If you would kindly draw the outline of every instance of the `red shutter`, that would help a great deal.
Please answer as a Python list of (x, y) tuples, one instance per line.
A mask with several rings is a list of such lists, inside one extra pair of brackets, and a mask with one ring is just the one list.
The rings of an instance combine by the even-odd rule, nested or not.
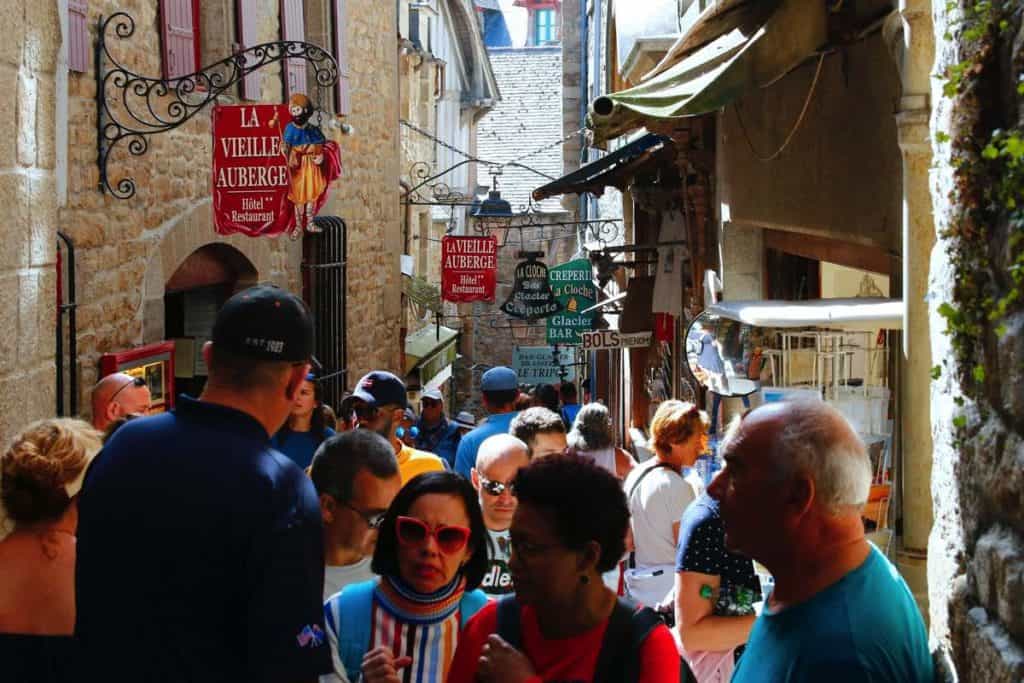
[(198, 15), (195, 0), (161, 0), (160, 4), (164, 71), (165, 78), (170, 79), (178, 78), (195, 72), (198, 68)]
[[(305, 41), (304, 27), (303, 6), (302, 0), (281, 0), (281, 20), (283, 40), (290, 41)], [(296, 93), (308, 94), (306, 88), (306, 61), (301, 59), (287, 59), (285, 69), (285, 85), (286, 97)]]
[[(240, 50), (244, 50), (253, 47), (258, 44), (257, 31), (257, 0), (236, 0), (237, 21)], [(258, 71), (249, 74), (242, 80), (242, 98), (249, 100), (258, 101), (261, 95), (260, 88), (260, 76)]]
[(87, 0), (69, 0), (68, 8), (69, 28), (67, 39), (67, 60), (69, 71), (88, 72), (91, 54), (90, 37), (88, 23), (88, 7)]
[(338, 81), (336, 87), (336, 113), (340, 115), (349, 115), (351, 111), (350, 80), (349, 74), (347, 16), (346, 10), (347, 0), (334, 0), (334, 55), (338, 65)]

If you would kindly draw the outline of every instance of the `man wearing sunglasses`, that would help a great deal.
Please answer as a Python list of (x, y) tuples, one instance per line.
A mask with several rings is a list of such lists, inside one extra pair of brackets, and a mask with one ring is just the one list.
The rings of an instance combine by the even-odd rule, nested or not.
[(403, 382), (394, 374), (384, 371), (372, 371), (359, 380), (353, 394), (356, 399), (354, 410), (359, 421), (359, 427), (372, 430), (390, 441), (397, 459), (403, 485), (411, 479), (421, 473), (446, 469), (444, 462), (436, 455), (410, 447), (398, 438), (397, 433), (408, 405), (406, 388)]
[(445, 460), (449, 467), (454, 467), (457, 448), (461, 438), (459, 426), (447, 419), (444, 413), (443, 395), (436, 389), (428, 389), (422, 393), (420, 401), (421, 407), (420, 417), (417, 426), (419, 433), (416, 439), (416, 447), (422, 450), (433, 453)]
[(151, 395), (144, 379), (140, 377), (134, 377), (125, 373), (113, 373), (100, 379), (91, 391), (92, 409), (92, 425), (102, 432), (116, 419), (129, 415), (145, 415), (149, 411), (151, 403)]
[(491, 549), (489, 554), (490, 566), (480, 586), (481, 590), (491, 595), (503, 595), (515, 592), (508, 564), (510, 558), (509, 531), (518, 501), (510, 490), (510, 482), (519, 469), (529, 464), (530, 458), (527, 446), (523, 441), (509, 434), (498, 434), (488, 438), (480, 445), (476, 465), (471, 471), (471, 481), (478, 492), (485, 525), (491, 540)]
[(311, 468), (311, 477), (318, 494), (324, 527), (323, 533), (325, 560), (324, 601), (347, 585), (374, 578), (370, 566), (379, 528), (387, 509), (402, 486), (395, 454), (386, 439), (369, 430), (355, 430), (330, 437), (317, 450)]

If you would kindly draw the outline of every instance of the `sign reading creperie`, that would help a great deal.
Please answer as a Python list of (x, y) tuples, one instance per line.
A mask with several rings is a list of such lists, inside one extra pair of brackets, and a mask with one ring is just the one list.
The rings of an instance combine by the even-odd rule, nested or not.
[(589, 331), (581, 333), (581, 348), (590, 351), (650, 346), (653, 332), (623, 333), (613, 330), (600, 330), (598, 331)]
[(497, 240), (495, 236), (479, 237), (467, 237), (445, 236), (442, 240), (442, 296), (445, 301), (460, 303), (479, 301), (493, 302), (495, 297), (497, 262)]

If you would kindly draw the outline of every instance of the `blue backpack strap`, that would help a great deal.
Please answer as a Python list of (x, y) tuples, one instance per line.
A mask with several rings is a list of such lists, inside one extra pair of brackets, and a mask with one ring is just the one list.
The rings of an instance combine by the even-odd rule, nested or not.
[(373, 596), (377, 583), (377, 579), (346, 586), (337, 598), (337, 619), (338, 623), (334, 623), (334, 610), (325, 609), (325, 617), (338, 638), (338, 656), (345, 669), (350, 681), (357, 681), (361, 675), (362, 658), (368, 650), (370, 645)]
[(484, 607), (488, 600), (487, 594), (478, 589), (465, 592), (460, 603), (460, 628), (464, 628), (468, 620)]

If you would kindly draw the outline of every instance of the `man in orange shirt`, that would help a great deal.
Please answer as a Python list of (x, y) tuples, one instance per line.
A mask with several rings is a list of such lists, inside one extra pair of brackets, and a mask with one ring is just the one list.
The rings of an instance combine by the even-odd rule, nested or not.
[(402, 442), (397, 436), (397, 430), (401, 424), (408, 402), (405, 385), (396, 375), (385, 371), (372, 371), (360, 379), (353, 394), (355, 401), (353, 409), (359, 420), (359, 427), (370, 429), (390, 440), (395, 452), (403, 485), (418, 474), (446, 469), (444, 462), (436, 455), (410, 447)]

